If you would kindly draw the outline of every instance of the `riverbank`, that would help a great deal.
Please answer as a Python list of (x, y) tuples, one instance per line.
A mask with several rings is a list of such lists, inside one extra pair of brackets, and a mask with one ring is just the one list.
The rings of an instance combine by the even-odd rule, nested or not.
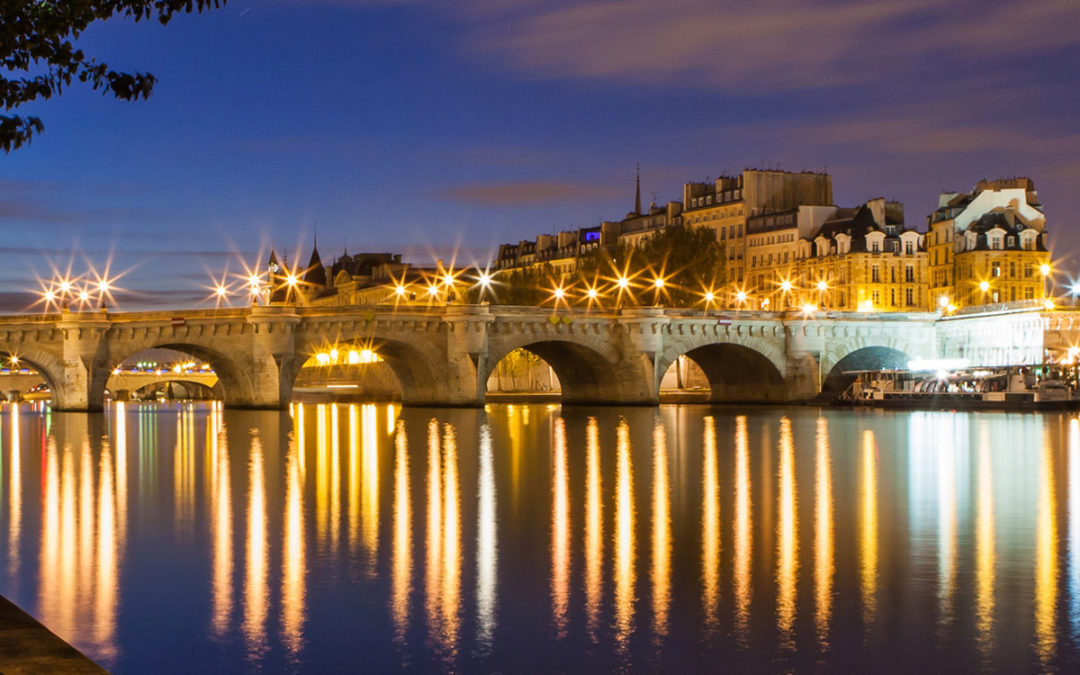
[(27, 675), (43, 673), (55, 674), (100, 675), (107, 672), (7, 599), (0, 596), (0, 673), (7, 675)]

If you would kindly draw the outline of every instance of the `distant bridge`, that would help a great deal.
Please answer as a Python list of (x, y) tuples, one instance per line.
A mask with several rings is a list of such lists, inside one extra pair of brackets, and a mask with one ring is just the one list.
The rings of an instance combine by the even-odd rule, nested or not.
[[(475, 305), (432, 307), (299, 307), (280, 305), (165, 312), (70, 312), (0, 317), (0, 352), (38, 370), (52, 392), (55, 407), (61, 410), (99, 410), (103, 405), (106, 385), (115, 368), (140, 351), (160, 347), (184, 351), (212, 366), (227, 407), (280, 408), (288, 405), (298, 370), (310, 357), (333, 346), (354, 345), (375, 350), (398, 377), (404, 405), (482, 406), (488, 377), (502, 358), (521, 347), (547, 360), (559, 379), (565, 403), (657, 404), (662, 375), (681, 355), (696, 361), (708, 379), (713, 401), (795, 401), (813, 399), (829, 376), (848, 370), (902, 366), (914, 358), (967, 358), (973, 365), (1040, 364), (1048, 350), (1064, 350), (1080, 341), (1080, 312), (1021, 304), (944, 318), (935, 313), (799, 313), (731, 312), (654, 308), (593, 311)], [(165, 374), (164, 379), (187, 379)]]

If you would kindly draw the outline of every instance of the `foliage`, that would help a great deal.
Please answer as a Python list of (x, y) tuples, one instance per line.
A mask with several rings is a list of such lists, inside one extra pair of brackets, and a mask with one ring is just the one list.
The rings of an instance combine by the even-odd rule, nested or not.
[[(609, 297), (615, 296), (620, 305), (632, 305), (701, 306), (706, 291), (718, 293), (726, 281), (726, 259), (724, 247), (716, 238), (715, 229), (704, 227), (669, 226), (645, 238), (638, 246), (620, 246), (612, 250), (597, 249), (580, 260), (575, 274), (580, 297), (589, 288), (596, 288)], [(618, 298), (619, 290), (615, 282), (622, 275), (630, 280), (630, 287)], [(657, 278), (663, 279), (663, 286), (658, 288), (654, 283)]]
[(495, 277), (496, 281), (489, 289), (484, 290), (478, 285), (469, 289), (466, 296), (466, 302), (475, 303), (485, 300), (493, 304), (539, 306), (546, 303), (550, 304), (551, 290), (558, 285), (558, 275), (550, 265), (544, 264), (537, 266), (510, 270), (499, 274)]
[[(93, 90), (124, 100), (148, 99), (157, 80), (151, 73), (125, 73), (112, 70), (107, 64), (88, 56), (75, 46), (75, 42), (90, 23), (118, 16), (138, 21), (155, 19), (165, 25), (178, 13), (199, 12), (224, 5), (228, 0), (0, 0), (0, 107), (7, 113), (24, 104), (57, 96), (74, 80), (89, 84)], [(0, 115), (0, 149), (9, 152), (27, 143), (45, 128), (41, 120), (35, 116)]]

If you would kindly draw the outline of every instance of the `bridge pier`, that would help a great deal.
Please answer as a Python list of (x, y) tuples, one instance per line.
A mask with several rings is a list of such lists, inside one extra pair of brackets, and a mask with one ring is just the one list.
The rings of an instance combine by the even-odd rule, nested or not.
[(61, 411), (99, 411), (103, 409), (105, 384), (110, 372), (106, 365), (107, 347), (104, 337), (111, 324), (106, 312), (84, 313), (73, 313), (65, 309), (57, 326), (62, 335), (63, 371), (55, 393), (54, 407)]
[(297, 358), (295, 332), (300, 319), (291, 306), (253, 306), (247, 321), (253, 328), (252, 344), (253, 370), (250, 374), (251, 380), (251, 397), (241, 397), (225, 401), (228, 407), (260, 409), (286, 409), (291, 399)]

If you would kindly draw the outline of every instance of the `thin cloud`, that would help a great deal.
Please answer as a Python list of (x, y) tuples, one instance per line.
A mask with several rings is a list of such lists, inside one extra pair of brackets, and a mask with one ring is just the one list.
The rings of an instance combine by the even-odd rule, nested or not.
[(606, 199), (614, 194), (614, 188), (583, 185), (575, 183), (555, 181), (524, 181), (511, 183), (476, 184), (453, 187), (441, 191), (436, 195), (443, 199), (486, 207), (514, 207), (600, 199)]

